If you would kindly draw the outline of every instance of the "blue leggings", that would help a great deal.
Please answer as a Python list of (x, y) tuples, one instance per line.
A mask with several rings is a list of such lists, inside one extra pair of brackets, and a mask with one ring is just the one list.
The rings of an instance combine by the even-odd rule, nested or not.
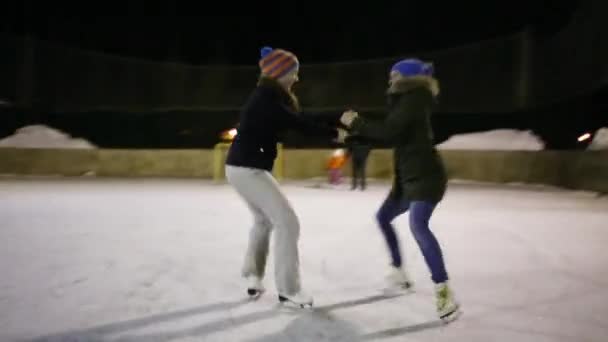
[(410, 210), (409, 221), (411, 231), (424, 257), (426, 263), (431, 272), (433, 282), (438, 283), (445, 282), (448, 278), (440, 246), (436, 238), (429, 228), (429, 221), (437, 203), (426, 201), (413, 201), (411, 202), (404, 198), (396, 198), (389, 195), (382, 205), (377, 213), (377, 220), (387, 244), (392, 258), (392, 263), (395, 267), (399, 267), (403, 264), (398, 240), (394, 228), (391, 223), (396, 217)]

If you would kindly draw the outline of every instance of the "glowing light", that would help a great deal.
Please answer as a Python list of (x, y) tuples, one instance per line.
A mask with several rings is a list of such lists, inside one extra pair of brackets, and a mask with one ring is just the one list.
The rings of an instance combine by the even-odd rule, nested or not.
[(336, 157), (340, 157), (344, 156), (345, 153), (343, 149), (336, 149), (335, 151), (334, 149), (333, 156)]
[(581, 142), (588, 140), (590, 137), (591, 139), (591, 135), (590, 133), (586, 133), (584, 134), (579, 137), (578, 136), (578, 141)]
[(237, 129), (236, 128), (232, 128), (232, 129), (222, 132), (221, 137), (223, 139), (232, 141), (234, 138), (238, 133)]

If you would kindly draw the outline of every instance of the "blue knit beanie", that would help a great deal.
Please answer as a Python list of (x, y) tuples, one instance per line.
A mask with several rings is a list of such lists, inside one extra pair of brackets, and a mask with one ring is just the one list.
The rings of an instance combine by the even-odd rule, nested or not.
[(418, 59), (413, 58), (411, 59), (405, 59), (400, 61), (393, 65), (391, 72), (395, 71), (405, 77), (418, 76), (433, 76), (434, 68), (432, 63), (426, 63)]

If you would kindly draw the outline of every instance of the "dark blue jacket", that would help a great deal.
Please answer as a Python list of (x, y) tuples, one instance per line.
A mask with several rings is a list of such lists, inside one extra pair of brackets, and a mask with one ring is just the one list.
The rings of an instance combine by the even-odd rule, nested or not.
[(237, 134), (229, 150), (226, 163), (228, 165), (254, 168), (272, 171), (277, 152), (277, 144), (281, 139), (286, 131), (292, 129), (298, 130), (308, 134), (321, 136), (329, 139), (337, 137), (337, 130), (305, 118), (298, 112), (299, 108), (296, 99), (286, 91), (275, 81), (271, 79), (262, 78), (241, 111)]

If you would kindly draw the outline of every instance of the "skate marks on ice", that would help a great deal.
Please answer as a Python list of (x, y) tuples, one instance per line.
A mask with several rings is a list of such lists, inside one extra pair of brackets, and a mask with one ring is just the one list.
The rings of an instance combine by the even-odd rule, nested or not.
[(355, 323), (339, 319), (330, 313), (325, 311), (311, 311), (301, 315), (292, 321), (282, 330), (276, 333), (258, 337), (250, 340), (244, 340), (244, 342), (308, 342), (312, 341), (319, 342), (355, 342), (364, 341), (361, 337), (359, 329)]
[[(426, 322), (393, 328), (373, 332), (358, 336), (360, 341), (374, 341), (419, 332), (433, 329), (437, 329), (456, 323), (462, 315), (462, 311), (459, 311), (457, 318), (449, 322), (444, 321), (440, 319), (434, 319)], [(412, 292), (404, 292), (401, 294), (397, 294), (385, 295), (395, 297), (409, 294)]]
[(438, 328), (446, 325), (443, 321), (436, 321), (395, 329), (365, 334), (362, 334), (356, 322), (349, 322), (341, 319), (331, 312), (341, 309), (347, 309), (352, 307), (376, 303), (381, 301), (393, 299), (404, 296), (404, 293), (396, 293), (394, 294), (383, 294), (317, 307), (312, 311), (301, 315), (290, 323), (280, 332), (248, 340), (245, 342), (281, 342), (285, 341), (296, 342), (304, 341), (327, 342), (356, 342), (369, 341), (417, 332), (428, 329)]
[(439, 320), (434, 320), (428, 322), (395, 328), (384, 330), (366, 334), (361, 336), (360, 339), (362, 341), (374, 341), (387, 338), (391, 338), (397, 336), (414, 333), (426, 330), (433, 329), (437, 329), (445, 326), (449, 324)]
[[(90, 342), (113, 341), (130, 342), (173, 341), (190, 338), (199, 338), (204, 336), (273, 318), (286, 312), (280, 309), (283, 305), (277, 304), (271, 309), (249, 313), (234, 317), (231, 313), (227, 318), (215, 320), (178, 330), (153, 332), (131, 333), (132, 330), (139, 330), (152, 329), (162, 324), (171, 324), (183, 319), (190, 319), (214, 312), (227, 312), (252, 302), (248, 299), (217, 303), (201, 307), (164, 314), (159, 314), (144, 318), (108, 324), (83, 330), (78, 330), (45, 336), (29, 340), (22, 340), (18, 342), (52, 342), (85, 341)], [(278, 334), (255, 338), (250, 342), (263, 341), (311, 341), (359, 341), (370, 340), (366, 335), (361, 335), (353, 324), (334, 317), (332, 311), (394, 299), (403, 295), (377, 295), (316, 307), (311, 310), (306, 309), (292, 310), (298, 317), (288, 324), (286, 328)]]
[(353, 300), (345, 301), (329, 305), (321, 306), (315, 308), (315, 311), (320, 312), (327, 312), (335, 310), (364, 305), (400, 297), (404, 295), (401, 293), (396, 293), (392, 294), (381, 294), (375, 295)]
[(184, 310), (177, 311), (169, 313), (153, 315), (148, 317), (119, 322), (94, 327), (87, 329), (70, 331), (62, 333), (38, 337), (33, 339), (25, 340), (19, 340), (19, 342), (51, 342), (84, 341), (90, 342), (101, 341), (106, 341), (113, 335), (132, 330), (144, 328), (166, 322), (174, 321), (198, 315), (202, 315), (210, 313), (234, 309), (249, 302), (248, 298), (230, 302), (222, 302)]

